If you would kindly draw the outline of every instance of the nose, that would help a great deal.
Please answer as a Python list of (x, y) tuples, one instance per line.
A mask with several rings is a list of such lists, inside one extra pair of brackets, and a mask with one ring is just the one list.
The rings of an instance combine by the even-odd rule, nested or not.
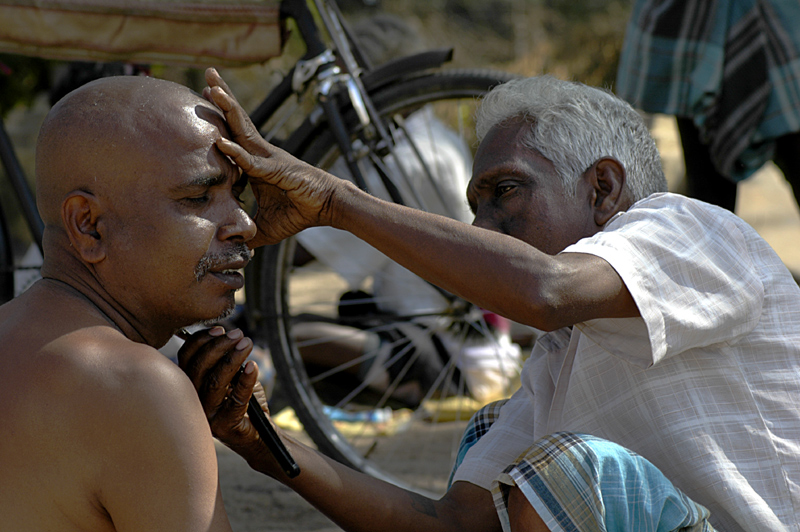
[(235, 206), (231, 211), (227, 222), (221, 225), (218, 229), (218, 238), (223, 241), (230, 240), (239, 240), (243, 242), (247, 242), (253, 239), (258, 231), (255, 223), (246, 212), (242, 208), (236, 201)]
[(478, 208), (472, 224), (473, 226), (492, 231), (499, 232), (499, 227), (497, 217), (490, 214), (487, 209)]

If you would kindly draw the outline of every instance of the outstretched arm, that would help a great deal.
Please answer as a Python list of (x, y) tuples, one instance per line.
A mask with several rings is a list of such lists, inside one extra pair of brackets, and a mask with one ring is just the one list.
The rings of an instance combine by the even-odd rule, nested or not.
[[(257, 381), (257, 371), (254, 363), (249, 362), (242, 368), (247, 355), (227, 348), (225, 337), (212, 337), (205, 330), (194, 334), (179, 352), (179, 362), (197, 389), (214, 435), (246, 459), (252, 468), (277, 479), (298, 493), (343, 528), (352, 531), (460, 531), (469, 532), (501, 530), (490, 493), (469, 483), (457, 483), (440, 501), (432, 500), (352, 470), (305, 446), (278, 430), (288, 449), (300, 466), (301, 473), (292, 480), (286, 477), (261, 440), (246, 414), (247, 404)], [(263, 410), (268, 410), (262, 396)]]
[(516, 238), (378, 199), (360, 190), (350, 183), (300, 161), (263, 140), (216, 71), (210, 68), (206, 75), (210, 88), (206, 94), (222, 110), (231, 129), (233, 140), (219, 139), (218, 146), (248, 174), (258, 202), (256, 220), (259, 230), (257, 244), (274, 243), (307, 227), (318, 225), (329, 225), (352, 233), (424, 279), (468, 301), (513, 320), (543, 330), (550, 330), (596, 318), (638, 316), (638, 311), (626, 287), (614, 269), (605, 261), (595, 256), (575, 253), (551, 256)]

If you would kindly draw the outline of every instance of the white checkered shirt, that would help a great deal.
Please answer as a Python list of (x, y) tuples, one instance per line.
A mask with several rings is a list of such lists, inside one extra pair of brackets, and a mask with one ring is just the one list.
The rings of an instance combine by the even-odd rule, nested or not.
[(550, 333), (539, 340), (523, 370), (523, 386), (501, 410), (500, 418), (466, 456), (454, 477), (488, 489), (498, 474), (537, 439), (558, 430), (587, 433), (619, 443), (650, 460), (687, 495), (710, 510), (712, 525), (723, 531), (800, 531), (800, 290), (773, 250), (750, 226), (727, 211), (673, 194), (658, 194), (641, 201), (609, 222), (604, 230), (563, 250), (597, 255), (610, 263), (622, 278), (640, 310), (641, 318), (595, 320)]

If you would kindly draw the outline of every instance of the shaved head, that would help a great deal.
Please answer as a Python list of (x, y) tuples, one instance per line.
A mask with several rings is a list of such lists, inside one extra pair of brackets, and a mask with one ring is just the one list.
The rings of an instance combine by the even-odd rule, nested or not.
[(96, 80), (70, 93), (57, 103), (46, 117), (37, 142), (36, 157), (37, 204), (46, 226), (61, 226), (61, 204), (69, 193), (78, 190), (100, 196), (124, 194), (141, 173), (136, 169), (147, 170), (140, 163), (163, 150), (166, 144), (180, 143), (182, 138), (178, 133), (195, 125), (202, 127), (216, 111), (213, 106), (186, 87), (168, 81), (145, 77), (123, 76)]
[(219, 316), (235, 305), (234, 294), (244, 281), (230, 272), (241, 268), (250, 258), (246, 242), (255, 235), (255, 226), (239, 202), (241, 172), (216, 146), (218, 138), (229, 135), (223, 116), (215, 106), (182, 85), (152, 78), (127, 76), (100, 79), (71, 92), (52, 108), (41, 129), (36, 152), (37, 203), (45, 225), (42, 276), (78, 287), (108, 314), (119, 316), (115, 322), (131, 324), (136, 333), (152, 345), (162, 345), (177, 328)]

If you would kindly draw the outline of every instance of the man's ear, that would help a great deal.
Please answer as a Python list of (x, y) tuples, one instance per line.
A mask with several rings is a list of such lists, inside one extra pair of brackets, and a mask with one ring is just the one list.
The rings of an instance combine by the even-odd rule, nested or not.
[(94, 264), (102, 261), (105, 257), (105, 246), (103, 225), (100, 219), (101, 209), (100, 202), (93, 194), (82, 191), (72, 191), (62, 203), (62, 221), (72, 246), (87, 263)]
[(628, 206), (628, 196), (625, 192), (626, 174), (624, 166), (616, 159), (612, 157), (604, 157), (597, 160), (588, 171), (588, 177), (593, 188), (592, 204), (594, 215), (594, 221), (599, 226), (603, 226), (618, 212), (625, 210)]

